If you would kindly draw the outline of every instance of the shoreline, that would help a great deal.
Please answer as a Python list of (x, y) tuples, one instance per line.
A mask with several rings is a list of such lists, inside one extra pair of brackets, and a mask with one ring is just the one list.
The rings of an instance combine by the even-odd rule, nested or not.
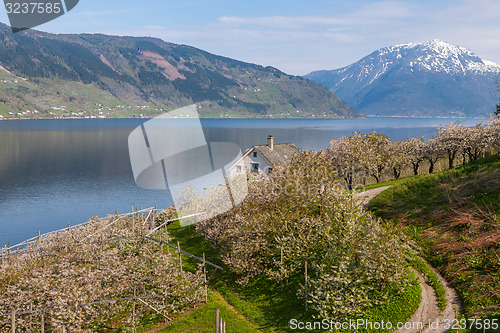
[[(484, 115), (486, 116), (467, 117), (445, 116), (432, 117), (418, 116), (370, 116), (354, 118), (319, 117), (250, 117), (200, 117), (197, 119), (240, 119), (244, 120), (249, 119), (283, 120), (349, 120), (362, 119), (385, 118), (394, 118), (417, 119), (489, 119), (490, 115)], [(23, 120), (98, 120), (107, 119), (111, 120), (116, 119), (152, 119), (157, 116), (152, 117), (92, 117), (94, 118), (86, 117), (50, 117), (28, 118), (0, 118), (0, 121)], [(177, 118), (180, 119), (193, 119), (191, 118)]]

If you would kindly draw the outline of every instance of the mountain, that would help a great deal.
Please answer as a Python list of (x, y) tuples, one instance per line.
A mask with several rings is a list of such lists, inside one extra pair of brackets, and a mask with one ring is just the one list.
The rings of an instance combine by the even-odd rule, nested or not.
[(230, 116), (235, 117), (307, 117), (354, 118), (363, 116), (323, 86), (304, 78), (286, 74), (275, 68), (251, 64), (212, 54), (189, 46), (172, 44), (155, 38), (122, 37), (97, 34), (52, 34), (31, 30), (13, 34), (8, 26), (1, 24), (0, 32), (0, 115), (4, 117), (113, 116), (152, 115), (196, 102), (201, 116), (208, 117)]
[(483, 60), (471, 51), (439, 40), (434, 40), (427, 42), (405, 44), (383, 48), (370, 54), (359, 61), (341, 69), (310, 72), (306, 77), (324, 85), (341, 98), (361, 112), (368, 115), (398, 116), (486, 116), (494, 111), (500, 71), (500, 65)]

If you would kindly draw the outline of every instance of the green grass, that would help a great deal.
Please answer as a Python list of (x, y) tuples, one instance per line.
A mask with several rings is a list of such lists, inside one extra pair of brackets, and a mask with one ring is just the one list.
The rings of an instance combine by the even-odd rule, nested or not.
[(216, 308), (219, 308), (219, 315), (226, 323), (226, 332), (260, 332), (259, 328), (246, 320), (243, 316), (239, 314), (223, 299), (221, 295), (214, 291), (207, 304), (191, 313), (179, 316), (177, 320), (166, 328), (161, 331), (163, 333), (205, 332), (214, 332)]
[[(410, 271), (411, 279), (411, 283), (403, 290), (395, 289), (391, 292), (390, 300), (385, 303), (367, 310), (366, 315), (363, 316), (365, 320), (373, 322), (379, 322), (383, 321), (392, 323), (394, 328), (400, 322), (405, 323), (419, 307), (422, 297), (422, 290), (419, 282), (414, 273)], [(365, 332), (362, 330), (358, 330), (358, 332)], [(379, 331), (383, 333), (388, 331)]]
[(377, 188), (388, 186), (392, 186), (399, 183), (403, 182), (403, 181), (408, 178), (399, 178), (401, 179), (396, 179), (385, 181), (379, 183), (375, 183), (363, 186), (356, 190), (360, 192)]
[(500, 246), (497, 240), (500, 235), (500, 156), (494, 155), (445, 171), (411, 177), (393, 182), (393, 187), (384, 191), (371, 201), (368, 208), (378, 216), (396, 221), (406, 226), (408, 231), (421, 247), (423, 256), (457, 289), (463, 301), (466, 315), (470, 317), (500, 317)]
[(437, 276), (429, 267), (425, 261), (420, 258), (416, 257), (411, 261), (411, 265), (416, 269), (421, 272), (425, 279), (427, 284), (428, 284), (434, 289), (440, 310), (444, 310), (446, 308), (447, 300), (446, 302), (445, 290), (441, 282)]

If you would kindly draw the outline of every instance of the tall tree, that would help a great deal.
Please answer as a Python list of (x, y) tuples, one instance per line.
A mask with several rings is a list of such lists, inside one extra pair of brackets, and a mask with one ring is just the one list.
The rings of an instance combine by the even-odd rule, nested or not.
[(465, 164), (467, 155), (470, 161), (476, 160), (480, 157), (484, 150), (488, 146), (486, 128), (480, 125), (477, 125), (473, 127), (464, 127), (461, 129), (464, 142), (464, 148), (462, 151), (462, 163)]
[(391, 140), (387, 135), (381, 134), (374, 131), (370, 133), (364, 135), (363, 140), (364, 153), (363, 156), (362, 163), (366, 168), (369, 171), (370, 175), (374, 177), (377, 183), (380, 183), (382, 175), (382, 171), (389, 166), (390, 156), (390, 144)]
[(491, 117), (493, 118), (489, 121), (485, 123), (485, 128), (486, 128), (484, 141), (485, 140), (487, 143), (487, 148), (496, 150), (500, 155), (500, 118), (495, 118)]
[(425, 149), (426, 145), (422, 138), (416, 138), (412, 137), (411, 139), (405, 140), (403, 146), (406, 151), (409, 162), (412, 164), (414, 175), (418, 175), (418, 170), (421, 162), (425, 160)]
[(443, 156), (443, 151), (439, 141), (435, 138), (430, 138), (425, 145), (424, 152), (424, 157), (429, 163), (429, 168), (428, 172), (431, 173), (435, 170), (434, 169), (435, 164), (440, 157)]
[(441, 148), (445, 151), (448, 158), (448, 165), (449, 169), (453, 169), (455, 159), (457, 155), (462, 153), (465, 149), (464, 144), (465, 144), (463, 127), (461, 125), (459, 121), (455, 122), (455, 123), (440, 127), (438, 132), (437, 141)]
[(410, 156), (409, 156), (407, 148), (407, 141), (401, 140), (397, 140), (395, 141), (390, 141), (388, 149), (389, 149), (389, 157), (388, 164), (392, 169), (394, 178), (399, 179), (402, 171), (404, 167), (408, 164)]
[(326, 151), (331, 160), (333, 166), (337, 172), (344, 180), (348, 189), (350, 190), (354, 188), (357, 181), (364, 181), (367, 172), (362, 163), (365, 152), (365, 148), (363, 142), (364, 136), (358, 132), (353, 132), (351, 136), (339, 138), (338, 140), (332, 140)]

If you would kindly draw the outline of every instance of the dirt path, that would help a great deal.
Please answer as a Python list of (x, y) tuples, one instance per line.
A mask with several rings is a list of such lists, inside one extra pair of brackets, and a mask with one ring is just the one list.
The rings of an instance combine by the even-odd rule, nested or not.
[[(420, 272), (412, 268), (412, 271), (416, 274), (421, 286), (422, 292), (422, 298), (419, 307), (413, 315), (407, 322), (408, 327), (396, 331), (396, 333), (409, 332), (420, 332), (420, 330), (423, 330), (425, 325), (439, 316), (439, 309), (437, 303), (437, 299), (434, 291), (432, 287), (426, 284), (424, 277)], [(410, 327), (410, 323), (412, 327)]]
[(359, 203), (362, 204), (364, 209), (366, 209), (369, 202), (376, 196), (383, 191), (391, 187), (392, 186), (384, 186), (386, 187), (382, 187), (369, 190), (363, 192), (357, 193), (354, 196), (355, 199), (359, 200)]
[[(398, 329), (395, 333), (442, 333), (447, 332), (447, 324), (451, 324), (457, 313), (461, 313), (462, 309), (460, 299), (457, 292), (449, 284), (432, 266), (428, 264), (430, 268), (436, 275), (439, 279), (445, 290), (445, 294), (447, 302), (446, 308), (442, 311), (439, 310), (436, 295), (434, 289), (425, 283), (425, 280), (421, 273), (413, 269), (419, 280), (422, 291), (422, 299), (418, 309), (413, 315), (405, 324), (404, 328)], [(377, 195), (391, 186), (386, 186), (358, 193), (354, 196), (365, 209), (370, 201)]]
[(404, 327), (394, 332), (397, 333), (443, 333), (447, 332), (447, 325), (452, 325), (457, 313), (461, 313), (461, 304), (457, 293), (432, 266), (428, 265), (431, 269), (438, 277), (442, 284), (445, 290), (447, 305), (445, 309), (441, 312), (438, 306), (436, 295), (432, 287), (425, 283), (425, 280), (421, 273), (413, 269), (412, 269), (419, 279), (422, 291), (422, 299), (418, 309), (408, 321), (406, 322)]

